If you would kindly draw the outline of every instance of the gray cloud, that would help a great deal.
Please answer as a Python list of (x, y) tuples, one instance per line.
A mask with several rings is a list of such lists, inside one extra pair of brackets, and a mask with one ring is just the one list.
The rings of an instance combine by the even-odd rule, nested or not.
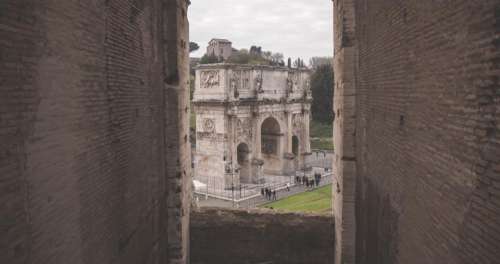
[(208, 41), (212, 38), (226, 38), (232, 41), (235, 48), (248, 48), (252, 45), (262, 46), (264, 50), (271, 50), (275, 52), (282, 52), (287, 57), (307, 59), (314, 56), (333, 56), (333, 24), (332, 1), (326, 0), (191, 0), (191, 5), (189, 10), (190, 28), (190, 39), (200, 45), (200, 50), (192, 54), (192, 56), (203, 56)]

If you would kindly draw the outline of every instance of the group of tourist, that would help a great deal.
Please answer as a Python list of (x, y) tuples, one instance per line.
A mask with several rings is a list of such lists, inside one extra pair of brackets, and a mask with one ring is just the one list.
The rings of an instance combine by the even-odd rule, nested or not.
[(276, 190), (272, 190), (268, 188), (262, 188), (261, 191), (261, 195), (266, 197), (267, 200), (277, 200)]
[(322, 177), (320, 173), (315, 173), (314, 175), (314, 179), (311, 179), (305, 175), (301, 177), (302, 176), (297, 176), (295, 177), (295, 181), (297, 184), (306, 185), (307, 188), (319, 187), (321, 181), (321, 177)]
[[(298, 184), (302, 185), (306, 185), (307, 188), (312, 188), (317, 187), (320, 185), (321, 181), (321, 177), (322, 177), (320, 173), (315, 173), (314, 175), (314, 179), (309, 179), (309, 177), (305, 176), (296, 176), (295, 179), (295, 183)], [(265, 197), (268, 201), (273, 201), (277, 200), (277, 191), (266, 187), (267, 188), (261, 188), (261, 195)], [(290, 192), (290, 187), (291, 187), (290, 183), (286, 183), (286, 191)]]
[(320, 173), (315, 173), (314, 178), (315, 178), (314, 181), (316, 187), (318, 187), (320, 185), (322, 176)]

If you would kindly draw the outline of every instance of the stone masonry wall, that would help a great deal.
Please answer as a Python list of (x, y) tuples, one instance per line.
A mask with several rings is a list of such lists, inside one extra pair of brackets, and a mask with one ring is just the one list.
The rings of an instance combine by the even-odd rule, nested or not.
[(355, 60), (356, 54), (354, 32), (354, 0), (334, 0), (334, 43), (335, 47), (334, 62), (335, 79), (334, 84), (334, 100), (333, 104), (334, 118), (334, 143), (335, 147), (334, 160), (334, 178), (332, 192), (333, 199), (332, 203), (336, 226), (335, 235), (335, 263), (355, 263), (355, 228), (356, 167), (355, 137), (356, 133), (355, 124), (356, 112)]
[[(351, 39), (346, 43), (354, 47), (354, 56), (340, 63), (336, 71), (344, 71), (353, 65), (355, 115), (354, 132), (355, 170), (349, 172), (349, 176), (355, 179), (355, 215), (356, 227), (350, 235), (355, 235), (356, 263), (384, 264), (391, 263), (482, 263), (498, 263), (500, 256), (500, 120), (500, 0), (415, 1), (379, 0), (356, 0), (352, 12), (341, 11), (338, 7), (352, 1), (336, 0), (336, 11), (346, 14), (348, 18), (338, 21), (337, 32), (342, 27), (351, 29)], [(351, 98), (344, 97), (339, 101), (352, 102)]]
[(275, 213), (268, 211), (253, 211), (210, 209), (205, 208), (191, 213), (191, 263), (196, 264), (223, 263), (241, 264), (252, 263), (297, 264), (301, 263), (322, 264), (333, 263), (333, 246), (334, 242), (333, 231), (333, 218), (329, 216), (322, 216)]
[(188, 210), (186, 202), (190, 160), (186, 150), (186, 125), (181, 122), (187, 114), (187, 37), (186, 0), (97, 0), (91, 1), (5, 0), (0, 3), (0, 263), (185, 263), (187, 259), (187, 244)]

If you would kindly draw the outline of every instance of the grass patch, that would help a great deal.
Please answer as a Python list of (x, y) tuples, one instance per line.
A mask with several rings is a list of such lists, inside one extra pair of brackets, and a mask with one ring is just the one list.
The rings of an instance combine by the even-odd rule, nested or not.
[(274, 202), (262, 205), (261, 207), (268, 208), (272, 208), (278, 210), (293, 212), (300, 212), (323, 213), (330, 213), (332, 207), (331, 203), (332, 195), (332, 185), (328, 185), (317, 189), (313, 191), (309, 191), (288, 197), (284, 199)]

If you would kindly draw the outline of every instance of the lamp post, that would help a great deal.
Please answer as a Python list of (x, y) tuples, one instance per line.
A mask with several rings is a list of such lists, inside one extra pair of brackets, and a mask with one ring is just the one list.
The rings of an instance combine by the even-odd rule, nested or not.
[[(307, 179), (308, 181), (308, 178), (306, 176), (306, 170), (305, 161), (303, 164), (303, 179)], [(304, 182), (303, 183), (304, 185)]]

